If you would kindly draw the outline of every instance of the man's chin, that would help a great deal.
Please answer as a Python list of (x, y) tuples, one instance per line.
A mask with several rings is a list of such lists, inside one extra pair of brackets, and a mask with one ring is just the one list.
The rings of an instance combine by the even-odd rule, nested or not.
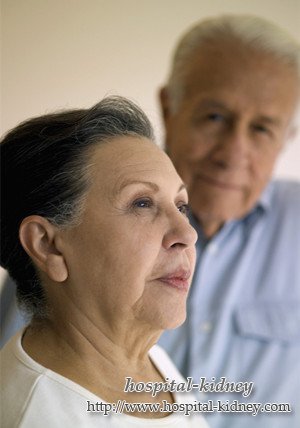
[(236, 202), (229, 199), (220, 203), (216, 201), (210, 204), (206, 201), (202, 201), (198, 199), (196, 204), (190, 203), (192, 210), (194, 215), (201, 224), (210, 222), (217, 223), (221, 225), (229, 221), (237, 219), (242, 217), (244, 213), (246, 213), (248, 209), (243, 208), (242, 204), (237, 204)]

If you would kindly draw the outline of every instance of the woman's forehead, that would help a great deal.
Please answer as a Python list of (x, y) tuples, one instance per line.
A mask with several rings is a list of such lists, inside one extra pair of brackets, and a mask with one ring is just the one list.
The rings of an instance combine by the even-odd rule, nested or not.
[(95, 171), (116, 172), (125, 173), (129, 172), (150, 171), (160, 169), (164, 165), (172, 170), (172, 163), (166, 154), (157, 146), (151, 141), (144, 138), (127, 136), (125, 137), (116, 138), (109, 142), (96, 146), (91, 156), (91, 164), (95, 166)]
[(176, 181), (176, 185), (181, 181), (172, 163), (167, 155), (151, 141), (145, 139), (133, 137), (122, 137), (114, 140), (106, 144), (100, 145), (96, 148), (92, 156), (91, 162), (92, 166), (92, 184), (96, 185), (101, 183), (102, 186), (118, 192), (125, 186), (130, 183), (147, 182), (163, 182)]

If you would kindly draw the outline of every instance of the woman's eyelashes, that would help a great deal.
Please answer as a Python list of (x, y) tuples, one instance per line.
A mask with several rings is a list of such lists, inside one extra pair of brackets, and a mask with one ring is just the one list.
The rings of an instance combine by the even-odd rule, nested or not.
[(154, 204), (152, 199), (151, 198), (147, 198), (143, 197), (144, 198), (139, 198), (133, 201), (132, 206), (132, 208), (138, 209), (142, 209), (149, 208), (153, 207)]
[[(163, 203), (156, 201), (152, 198), (148, 197), (142, 197), (135, 199), (131, 204), (131, 209), (136, 212), (143, 211), (149, 209), (155, 210), (159, 212), (164, 210), (163, 209)], [(174, 203), (174, 208), (175, 208), (181, 213), (186, 216), (188, 216), (189, 212), (189, 207), (187, 203), (185, 202), (177, 202), (179, 203)]]
[(177, 204), (177, 208), (183, 215), (188, 216), (190, 209), (189, 210), (189, 205), (187, 203), (183, 203), (178, 205)]

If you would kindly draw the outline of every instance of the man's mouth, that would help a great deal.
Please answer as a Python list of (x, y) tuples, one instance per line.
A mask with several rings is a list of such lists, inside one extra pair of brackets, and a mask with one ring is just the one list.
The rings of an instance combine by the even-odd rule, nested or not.
[(196, 178), (209, 184), (213, 186), (215, 186), (225, 190), (237, 191), (241, 191), (242, 189), (241, 185), (237, 185), (224, 180), (216, 179), (217, 178), (212, 178), (208, 176), (201, 174), (197, 174)]

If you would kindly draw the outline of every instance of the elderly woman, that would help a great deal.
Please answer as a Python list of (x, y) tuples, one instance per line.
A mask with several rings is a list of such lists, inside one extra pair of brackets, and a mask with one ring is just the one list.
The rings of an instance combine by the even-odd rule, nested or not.
[[(179, 393), (184, 382), (166, 355), (155, 343), (163, 330), (176, 327), (185, 320), (187, 295), (194, 267), (196, 234), (187, 219), (187, 192), (168, 157), (153, 143), (152, 130), (147, 118), (134, 104), (122, 98), (114, 97), (105, 99), (91, 109), (70, 111), (39, 117), (25, 122), (9, 133), (2, 142), (2, 246), (1, 263), (16, 281), (19, 302), (32, 316), (30, 324), (7, 344), (2, 355), (4, 428), (77, 427), (206, 427), (201, 415), (187, 417), (175, 411), (187, 409), (188, 402), (197, 403), (188, 393)], [(143, 409), (133, 403), (148, 403)]]

